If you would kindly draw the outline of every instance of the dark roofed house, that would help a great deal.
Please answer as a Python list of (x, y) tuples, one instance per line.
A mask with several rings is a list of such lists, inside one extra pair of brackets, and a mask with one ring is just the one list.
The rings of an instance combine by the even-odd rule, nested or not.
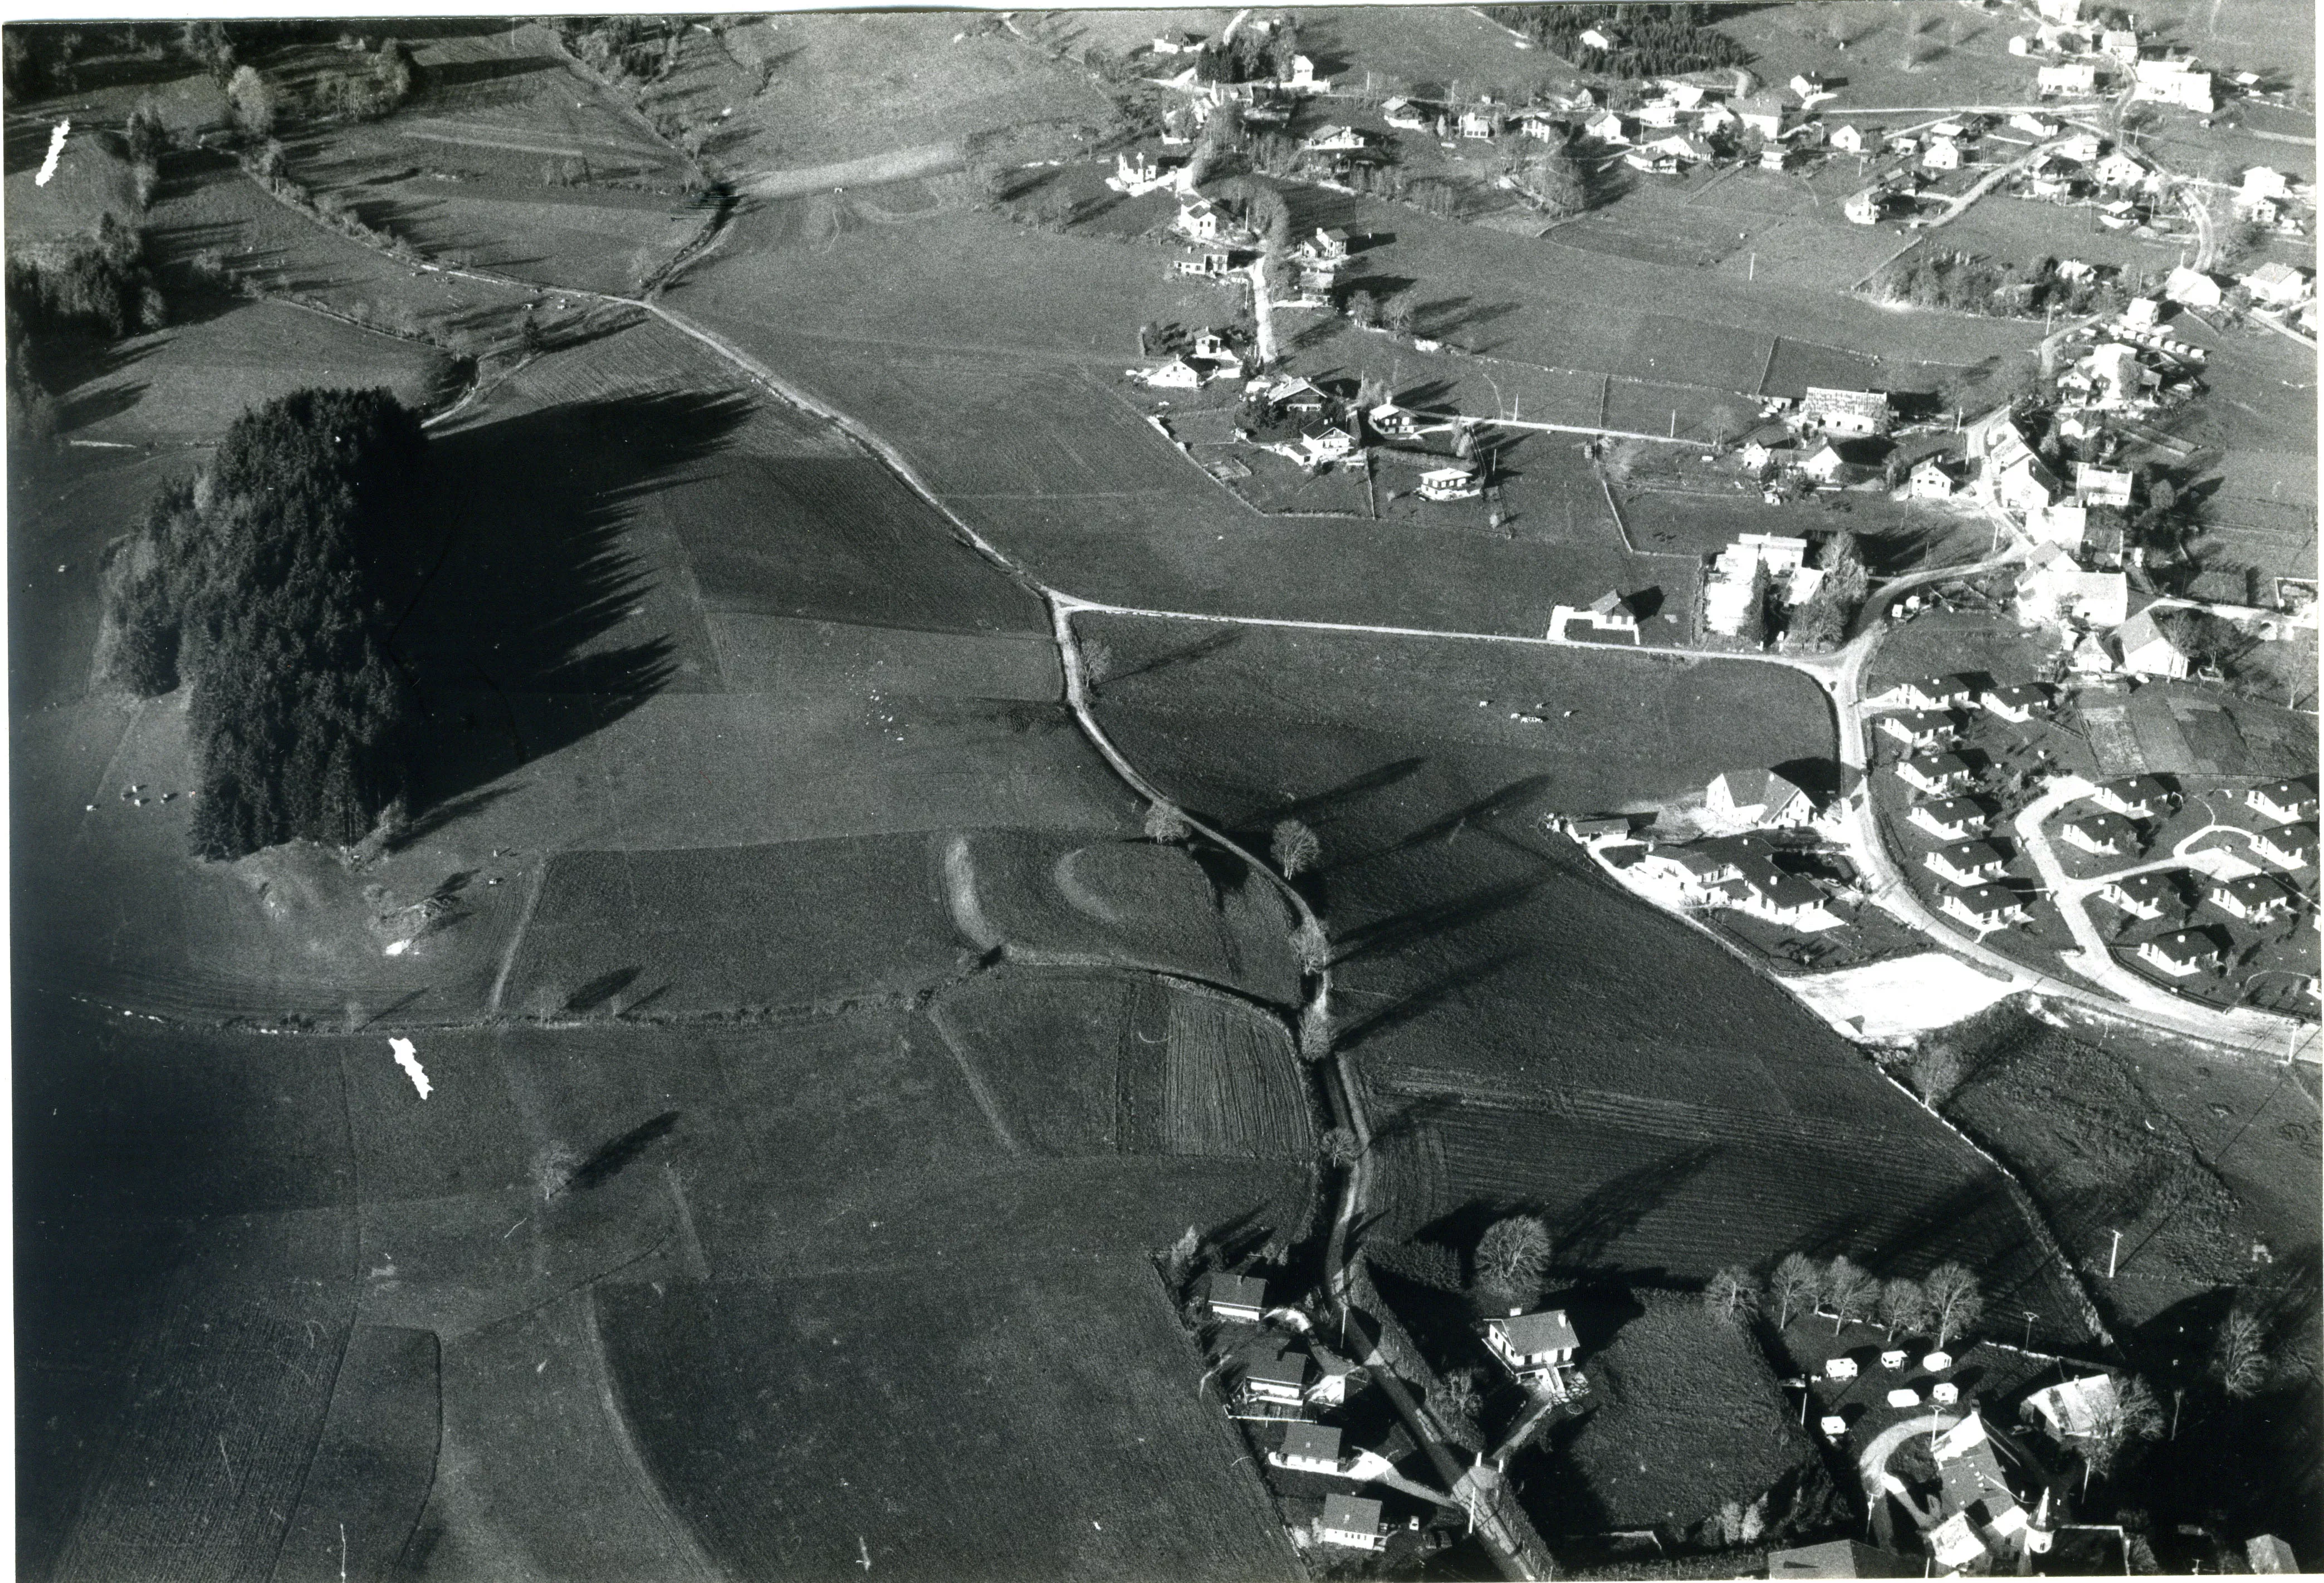
[(1205, 1294), (1213, 1317), (1246, 1322), (1258, 1322), (1265, 1310), (1265, 1283), (1261, 1279), (1216, 1271), (1209, 1276)]
[(2316, 818), (2319, 806), (2316, 793), (2308, 786), (2298, 781), (2283, 780), (2251, 789), (2246, 796), (2248, 805), (2261, 814), (2281, 823), (2291, 823)]
[(1336, 1494), (1326, 1496), (1316, 1535), (1321, 1543), (1371, 1551), (1386, 1550), (1388, 1532), (1381, 1519), (1382, 1506), (1379, 1501)]
[(1280, 1449), (1269, 1454), (1269, 1461), (1289, 1469), (1324, 1474), (1338, 1473), (1342, 1433), (1339, 1428), (1302, 1422), (1287, 1424)]
[(2129, 819), (2146, 819), (2168, 811), (2175, 801), (2163, 783), (2152, 776), (2135, 775), (2100, 783), (2089, 795), (2089, 800), (2108, 810)]
[(2224, 964), (2224, 953), (2218, 943), (2207, 933), (2182, 930), (2145, 941), (2135, 949), (2138, 957), (2172, 977), (2187, 978), (2203, 971), (2218, 971)]
[(1767, 858), (1760, 855), (1742, 861), (1738, 878), (1728, 886), (1733, 903), (1742, 910), (1776, 924), (1794, 926), (1835, 925), (1839, 921), (1825, 908), (1823, 893), (1807, 879), (1782, 870)]
[(2022, 723), (2029, 721), (2037, 713), (2046, 712), (2050, 703), (2050, 688), (2044, 684), (2033, 683), (1995, 688), (1984, 694), (1980, 701), (1987, 711), (2004, 720)]
[(2029, 915), (2020, 896), (2009, 887), (1998, 884), (1984, 884), (1969, 888), (1949, 889), (1941, 898), (1940, 910), (1965, 923), (1981, 934), (1994, 929), (2029, 921)]
[(2097, 855), (2122, 855), (2138, 851), (2140, 837), (2137, 827), (2120, 815), (2102, 811), (2063, 822), (2059, 831), (2061, 842)]
[(2318, 859), (2318, 829), (2314, 824), (2284, 824), (2263, 832), (2252, 838), (2254, 851), (2272, 864), (2286, 870), (2298, 870), (2314, 866)]
[(1961, 840), (1981, 833), (1987, 827), (1987, 811), (1974, 798), (1954, 797), (1915, 805), (1908, 816), (1910, 822), (1940, 839), (1950, 841)]
[(2136, 918), (2152, 921), (2178, 906), (2181, 898), (2178, 882), (2168, 873), (2153, 870), (2107, 881), (2098, 891), (2099, 897)]
[(2230, 915), (2252, 923), (2264, 923), (2291, 908), (2292, 896), (2279, 881), (2265, 874), (2252, 874), (2224, 881), (2215, 881), (2207, 887), (2207, 898)]
[(1271, 1353), (1264, 1352), (1247, 1360), (1244, 1375), (1244, 1391), (1250, 1397), (1260, 1402), (1295, 1406), (1303, 1402), (1311, 1362), (1306, 1352), (1289, 1348)]
[(1547, 1311), (1527, 1314), (1514, 1314), (1486, 1321), (1486, 1346), (1521, 1381), (1529, 1381), (1572, 1361), (1578, 1348), (1578, 1339), (1564, 1311)]
[(1932, 851), (1924, 855), (1924, 866), (1948, 881), (1960, 886), (1977, 886), (2001, 874), (2005, 861), (1996, 849), (1985, 842), (1971, 839)]
[(1932, 796), (1952, 792), (1965, 785), (1971, 775), (1967, 763), (1955, 754), (1944, 752), (1917, 754), (1898, 763), (1895, 769), (1898, 776), (1916, 790)]

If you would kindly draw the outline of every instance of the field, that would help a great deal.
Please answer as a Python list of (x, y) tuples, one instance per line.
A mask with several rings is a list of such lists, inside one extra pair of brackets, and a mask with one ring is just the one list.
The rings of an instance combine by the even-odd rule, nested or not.
[(1653, 1528), (1674, 1539), (1701, 1539), (1694, 1531), (1728, 1502), (1759, 1510), (1772, 1528), (1789, 1519), (1812, 1532), (1828, 1520), (1832, 1491), (1813, 1444), (1796, 1424), (1785, 1396), (1749, 1333), (1708, 1316), (1696, 1298), (1649, 1292), (1621, 1301), (1583, 1299), (1573, 1311), (1577, 1326), (1610, 1334), (1587, 1339), (1581, 1364), (1592, 1386), (1592, 1401), (1579, 1416), (1555, 1424), (1527, 1460), (1519, 1483), (1528, 1511), (1547, 1535)]
[(631, 1284), (600, 1298), (611, 1367), (647, 1462), (715, 1560), (736, 1576), (847, 1577), (868, 1553), (877, 1571), (911, 1578), (1024, 1576), (1242, 1578), (1296, 1574), (1288, 1547), (1256, 1484), (1235, 1472), (1229, 1426), (1191, 1389), (1199, 1363), (1182, 1338), (1157, 1275), (1140, 1258), (1081, 1259), (1039, 1272), (1006, 1265), (844, 1271), (806, 1283), (743, 1281), (662, 1293)]

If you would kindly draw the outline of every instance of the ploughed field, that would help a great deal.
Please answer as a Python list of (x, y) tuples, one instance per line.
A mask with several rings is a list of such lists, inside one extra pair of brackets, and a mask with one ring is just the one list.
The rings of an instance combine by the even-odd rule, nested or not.
[(1305, 884), (1334, 937), (1337, 1034), (1368, 1092), (1380, 1160), (1376, 1238), (1471, 1246), (1490, 1219), (1521, 1206), (1547, 1219), (1561, 1273), (1692, 1285), (1729, 1262), (1766, 1265), (1789, 1250), (1848, 1255), (1887, 1275), (1959, 1258), (1978, 1270), (1992, 1298), (2062, 1340), (2082, 1336), (2075, 1297), (1997, 1173), (1782, 991), (1692, 931), (1619, 893), (1569, 843), (1543, 831), (1541, 815), (1643, 805), (1704, 785), (1719, 769), (1830, 756), (1829, 709), (1810, 681), (1768, 667), (1637, 657), (1083, 619), (1076, 628), (1111, 649), (1114, 679), (1098, 687), (1098, 716), (1130, 759), (1191, 807), (1263, 842), (1274, 820), (1296, 815), (1319, 833), (1323, 858)]

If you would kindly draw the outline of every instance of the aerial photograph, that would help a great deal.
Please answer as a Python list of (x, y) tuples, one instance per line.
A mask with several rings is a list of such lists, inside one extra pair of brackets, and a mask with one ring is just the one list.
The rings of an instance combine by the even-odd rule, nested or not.
[(2303, 0), (1830, 0), (44, 21), (4, 27), (14, 1576), (44, 1583), (937, 1583), (2088, 1576), (2324, 1571), (2324, 1049), (2319, 1045), (2316, 6)]

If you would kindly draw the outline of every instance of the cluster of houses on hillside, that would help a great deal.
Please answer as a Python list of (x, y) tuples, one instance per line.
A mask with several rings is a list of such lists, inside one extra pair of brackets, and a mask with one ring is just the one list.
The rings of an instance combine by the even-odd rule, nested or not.
[(2183, 55), (2151, 54), (2130, 18), (2084, 16), (2081, 0), (2038, 0), (2038, 18), (2034, 33), (2012, 37), (2008, 48), (2014, 56), (2043, 59), (2036, 69), (2035, 88), (2042, 97), (2084, 97), (2126, 87), (2133, 101), (2172, 105), (2209, 116), (2215, 108), (2214, 76)]

